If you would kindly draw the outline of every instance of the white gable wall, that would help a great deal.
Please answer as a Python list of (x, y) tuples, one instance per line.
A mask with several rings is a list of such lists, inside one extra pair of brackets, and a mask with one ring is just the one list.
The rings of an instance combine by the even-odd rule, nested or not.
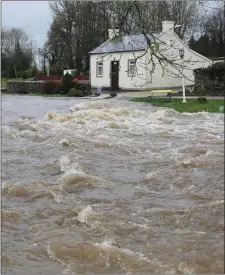
[[(167, 59), (173, 59), (176, 63), (180, 64), (184, 63), (186, 68), (184, 69), (183, 73), (185, 77), (185, 86), (194, 86), (194, 75), (193, 70), (197, 68), (204, 67), (208, 67), (212, 62), (208, 59), (202, 56), (191, 50), (185, 45), (183, 43), (177, 36), (172, 33), (164, 33), (160, 38), (161, 41), (168, 43), (174, 43), (170, 46), (161, 46), (165, 48), (164, 49), (163, 54), (169, 58)], [(172, 66), (168, 64), (164, 69), (164, 74), (163, 69), (158, 60), (154, 57), (153, 59), (156, 66), (153, 74), (151, 76), (149, 71), (152, 71), (152, 64), (153, 63), (149, 62), (148, 69), (148, 77), (153, 81), (149, 81), (147, 87), (155, 89), (160, 88), (164, 88), (181, 87), (182, 83), (181, 77), (182, 76), (178, 77), (179, 71)], [(184, 48), (184, 57), (183, 62), (180, 58), (179, 53), (180, 48)], [(151, 59), (150, 58), (150, 51), (149, 49), (147, 60)], [(169, 70), (170, 72), (166, 71)]]

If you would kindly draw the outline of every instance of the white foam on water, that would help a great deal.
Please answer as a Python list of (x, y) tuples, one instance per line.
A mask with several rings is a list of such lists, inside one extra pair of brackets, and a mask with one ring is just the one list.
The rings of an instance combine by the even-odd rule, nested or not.
[(98, 243), (93, 244), (98, 247), (105, 248), (114, 248), (113, 244), (114, 246), (116, 243), (117, 242), (113, 239), (109, 239), (107, 240), (102, 241), (104, 242)]
[(183, 272), (185, 274), (196, 274), (196, 273), (195, 269), (190, 266), (186, 265), (185, 265), (181, 263), (182, 264), (179, 264), (178, 268), (180, 272)]
[(206, 234), (206, 232), (202, 231), (194, 231), (187, 229), (182, 230), (180, 229), (175, 229), (174, 232), (182, 234), (190, 233), (194, 234), (192, 233), (199, 234)]
[(149, 180), (156, 176), (158, 172), (159, 171), (154, 171), (149, 173), (145, 176), (145, 180)]
[(73, 117), (73, 115), (67, 114), (58, 114), (55, 112), (50, 112), (46, 114), (46, 119), (55, 121), (56, 122), (66, 122), (72, 119)]
[(168, 110), (160, 109), (161, 110), (157, 110), (154, 115), (156, 115), (154, 116), (158, 119), (156, 120), (163, 120), (168, 116), (169, 112)]
[(212, 207), (217, 206), (224, 205), (224, 200), (216, 200), (212, 202), (205, 204), (197, 206), (199, 207)]
[(100, 247), (102, 249), (109, 249), (116, 252), (116, 251), (121, 252), (122, 252), (128, 255), (133, 256), (138, 259), (146, 262), (151, 263), (151, 261), (143, 254), (139, 252), (135, 252), (131, 250), (124, 248), (120, 248), (116, 246), (117, 244), (117, 242), (116, 241), (112, 239), (107, 239), (109, 240), (104, 240), (104, 241), (100, 243), (96, 243), (94, 244), (96, 247)]
[(59, 162), (60, 170), (60, 171), (65, 173), (65, 177), (67, 174), (68, 178), (70, 174), (71, 176), (72, 174), (80, 176), (84, 176), (87, 175), (83, 172), (81, 167), (79, 163), (73, 163), (69, 157), (70, 156), (62, 156)]
[(68, 156), (62, 156), (59, 162), (60, 170), (61, 172), (65, 172), (69, 170), (70, 168), (71, 163), (72, 163)]
[(59, 145), (66, 146), (70, 146), (71, 144), (71, 142), (67, 139), (63, 139), (59, 141), (59, 143), (58, 141)]
[(23, 137), (33, 138), (37, 136), (37, 133), (30, 130), (24, 130), (20, 132), (20, 136)]
[(12, 127), (6, 126), (2, 126), (2, 132), (13, 138), (15, 138), (19, 137), (19, 130), (11, 128)]
[(53, 261), (57, 261), (58, 262), (63, 266), (67, 268), (69, 268), (70, 265), (65, 262), (62, 260), (56, 257), (56, 256), (51, 246), (52, 245), (48, 245), (46, 248), (46, 251), (49, 258), (50, 259)]
[(148, 229), (148, 225), (146, 224), (139, 224), (132, 222), (127, 222), (127, 223), (139, 228), (139, 227), (147, 230)]
[[(100, 243), (100, 247), (104, 249), (110, 249), (116, 252), (117, 251), (121, 253), (121, 252), (125, 254), (126, 255), (133, 257), (138, 260), (144, 262), (153, 264), (153, 259), (151, 262), (143, 253), (130, 250), (131, 249), (123, 248), (119, 248), (116, 246), (113, 245), (115, 244), (107, 241), (103, 241), (105, 242)], [(157, 262), (155, 259), (154, 262)], [(119, 258), (119, 255), (118, 256)]]
[(69, 109), (71, 112), (75, 112), (79, 110), (85, 109), (87, 107), (87, 103), (85, 102), (81, 102), (83, 103), (80, 103), (70, 107)]
[(57, 194), (55, 191), (51, 190), (49, 192), (53, 197), (53, 201), (54, 203), (58, 203), (58, 204), (62, 203), (63, 199), (63, 198), (62, 194)]
[(82, 223), (86, 223), (87, 221), (88, 216), (91, 212), (92, 214), (92, 207), (89, 205), (87, 206), (79, 212), (77, 217), (75, 218)]
[(208, 149), (205, 155), (208, 156), (216, 156), (220, 155), (220, 153), (212, 150), (210, 149)]
[(139, 186), (135, 186), (135, 188), (141, 191), (143, 191), (150, 194), (159, 194), (161, 193), (153, 190), (150, 190), (147, 188)]
[(134, 256), (138, 258), (143, 261), (150, 263), (151, 263), (153, 262), (149, 260), (143, 253), (137, 252), (132, 251), (128, 249), (121, 248), (121, 250), (125, 253), (129, 255)]

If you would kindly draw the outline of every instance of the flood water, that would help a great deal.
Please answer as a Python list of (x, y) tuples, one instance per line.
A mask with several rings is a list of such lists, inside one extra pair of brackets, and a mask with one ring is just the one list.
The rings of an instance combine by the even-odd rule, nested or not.
[(201, 113), (193, 114), (180, 114), (171, 110), (153, 107), (147, 104), (115, 99), (69, 99), (3, 95), (2, 101), (2, 273), (6, 275), (13, 274), (21, 275), (86, 274), (133, 274), (137, 273), (166, 274), (224, 274), (224, 114)]

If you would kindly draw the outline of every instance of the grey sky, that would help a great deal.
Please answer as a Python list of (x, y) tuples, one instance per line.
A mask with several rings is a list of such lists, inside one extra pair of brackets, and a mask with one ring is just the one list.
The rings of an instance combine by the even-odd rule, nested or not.
[(7, 28), (16, 27), (24, 29), (28, 35), (32, 38), (37, 41), (37, 46), (42, 47), (46, 39), (46, 35), (48, 30), (49, 30), (52, 19), (51, 13), (48, 6), (49, 1), (2, 1), (2, 27)]

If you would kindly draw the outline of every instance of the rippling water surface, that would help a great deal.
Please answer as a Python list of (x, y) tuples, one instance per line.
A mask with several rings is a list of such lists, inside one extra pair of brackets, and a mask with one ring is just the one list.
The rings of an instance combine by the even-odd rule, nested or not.
[(49, 274), (133, 274), (137, 273), (170, 274), (224, 274), (224, 114), (199, 113), (195, 114), (180, 114), (168, 109), (152, 107), (147, 104), (115, 99), (106, 100), (88, 99), (78, 100), (4, 95), (2, 99), (3, 114), (2, 129), (2, 254), (3, 274)]

